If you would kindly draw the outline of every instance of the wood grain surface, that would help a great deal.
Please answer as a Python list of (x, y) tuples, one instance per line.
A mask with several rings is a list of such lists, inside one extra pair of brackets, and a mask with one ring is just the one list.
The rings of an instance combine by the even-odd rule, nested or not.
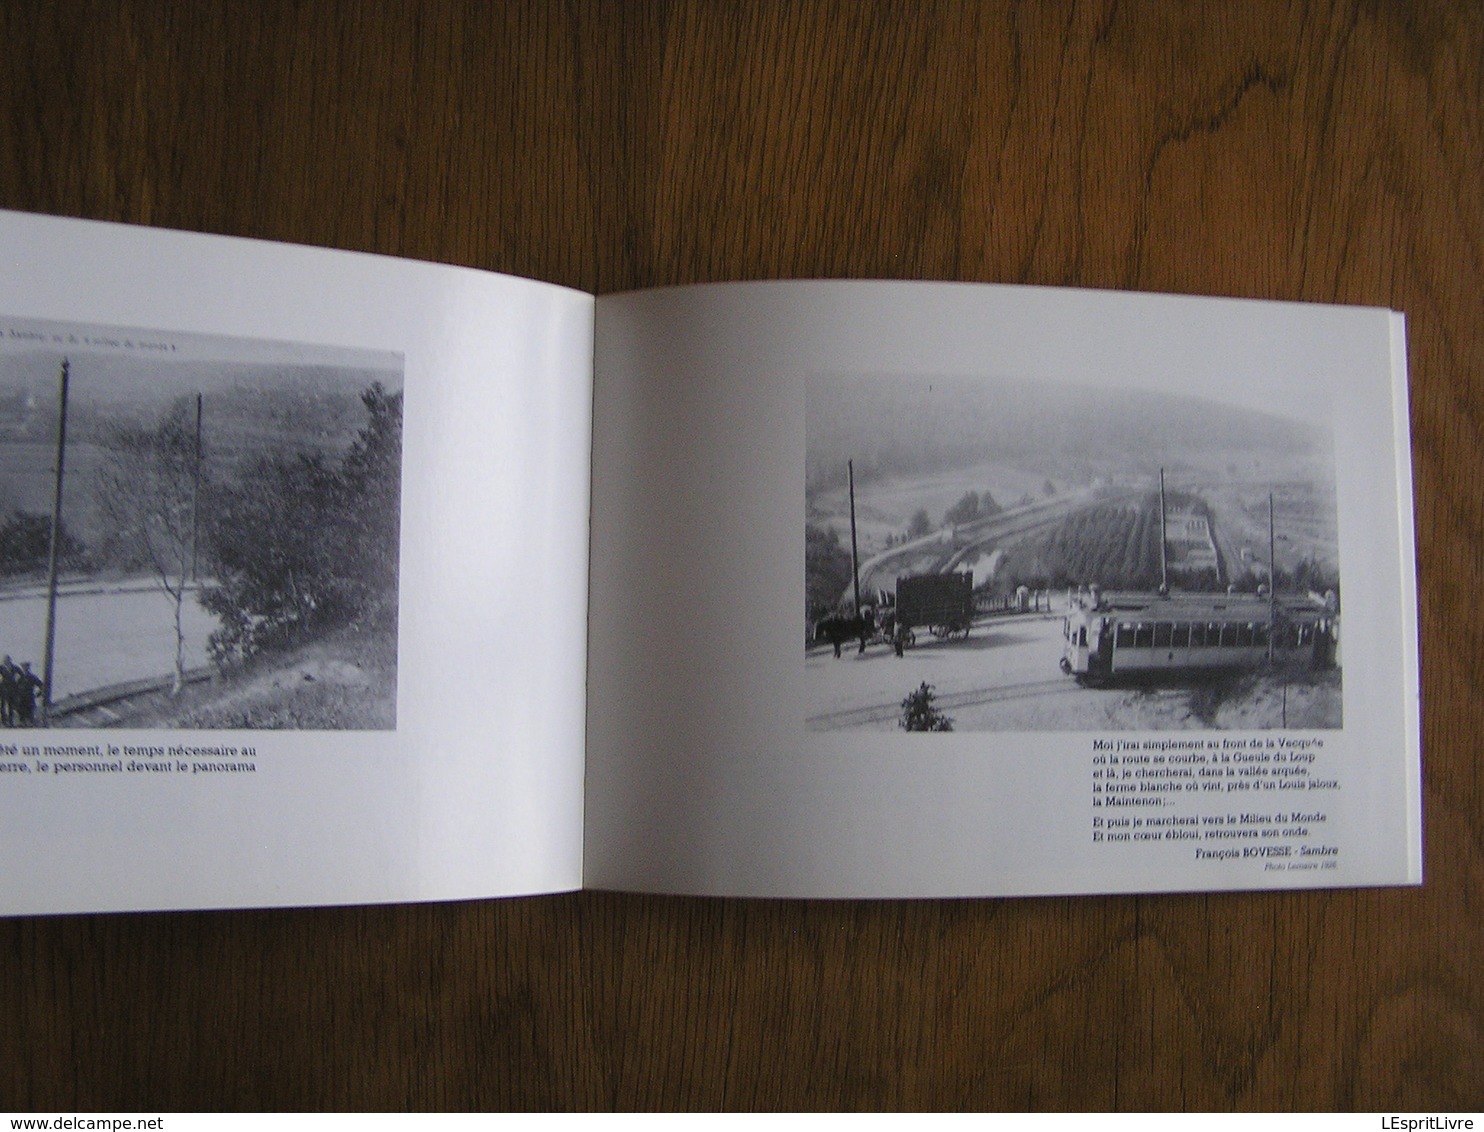
[(310, 3), (8, 2), (0, 7), (0, 206), (388, 253), (505, 271), (598, 291), (705, 280), (795, 277), (888, 277), (1062, 284), (1395, 306), (1408, 316), (1422, 623), (1426, 885), (1412, 890), (940, 902), (751, 902), (593, 894), (412, 907), (68, 917), (0, 920), (0, 1109), (479, 1108), (1479, 1109), (1484, 1106), (1484, 802), (1479, 658), (1484, 634), (1484, 5), (1451, 2), (1175, 3)]

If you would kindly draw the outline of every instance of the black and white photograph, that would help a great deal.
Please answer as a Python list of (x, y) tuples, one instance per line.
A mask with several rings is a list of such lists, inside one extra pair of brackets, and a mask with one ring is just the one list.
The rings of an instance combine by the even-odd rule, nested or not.
[(1086, 387), (1003, 378), (816, 375), (808, 379), (806, 415), (805, 676), (806, 727), (812, 731), (1038, 731), (1341, 728), (1340, 565), (1333, 433), (1328, 420), (1299, 418), (1197, 394)]
[(396, 727), (403, 358), (389, 352), (0, 317), (0, 699), (4, 727), (198, 729), (388, 730)]

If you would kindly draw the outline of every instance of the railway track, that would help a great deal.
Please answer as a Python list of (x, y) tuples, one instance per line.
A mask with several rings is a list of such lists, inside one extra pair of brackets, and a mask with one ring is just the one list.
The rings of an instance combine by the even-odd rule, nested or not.
[[(942, 710), (981, 706), (1005, 701), (1069, 693), (1075, 689), (1064, 676), (1051, 679), (938, 695), (934, 696), (934, 706)], [(865, 726), (900, 719), (902, 712), (901, 702), (817, 714), (806, 718), (806, 726), (811, 730), (834, 730)]]
[[(173, 674), (114, 685), (67, 697), (54, 703), (50, 710), (51, 719), (70, 727), (109, 727), (137, 714), (141, 708), (165, 705), (172, 701), (171, 693), (174, 683)], [(210, 679), (215, 671), (207, 666), (185, 672), (184, 683), (190, 685)]]

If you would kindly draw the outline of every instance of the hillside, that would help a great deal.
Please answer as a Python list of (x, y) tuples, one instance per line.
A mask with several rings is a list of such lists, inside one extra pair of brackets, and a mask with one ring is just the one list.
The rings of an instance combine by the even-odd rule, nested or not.
[(1061, 482), (1086, 485), (1097, 478), (1120, 477), (1164, 466), (1174, 471), (1218, 451), (1252, 454), (1310, 452), (1328, 448), (1327, 428), (1191, 396), (1157, 395), (1143, 391), (1082, 388), (1003, 379), (865, 380), (835, 376), (815, 376), (808, 385), (806, 421), (806, 491), (811, 494), (839, 486), (847, 460), (853, 460), (857, 487), (893, 477), (913, 478), (994, 459)]

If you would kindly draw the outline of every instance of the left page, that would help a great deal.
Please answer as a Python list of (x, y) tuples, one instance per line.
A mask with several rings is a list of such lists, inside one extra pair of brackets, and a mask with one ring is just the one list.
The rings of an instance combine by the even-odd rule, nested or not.
[(0, 212), (0, 668), (0, 914), (440, 900), (567, 890), (580, 887), (593, 297), (567, 288), (463, 269), (367, 255)]

